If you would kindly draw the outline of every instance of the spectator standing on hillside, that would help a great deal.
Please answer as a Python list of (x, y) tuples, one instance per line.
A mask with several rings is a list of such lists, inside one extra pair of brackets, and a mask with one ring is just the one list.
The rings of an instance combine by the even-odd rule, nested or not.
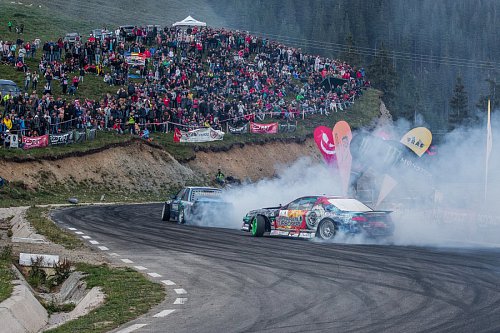
[[(79, 74), (79, 78), (78, 78), (79, 80), (78, 81), (83, 83), (83, 79), (85, 74), (85, 70), (83, 66), (81, 68), (80, 66)], [(78, 85), (75, 86), (78, 88)]]
[(20, 61), (24, 63), (25, 61), (25, 59), (27, 52), (24, 46), (21, 46), (18, 51), (18, 56), (20, 60)]
[(32, 85), (32, 89), (35, 90), (37, 89), (38, 79), (39, 81), (39, 75), (37, 71), (34, 71), (31, 78)]
[(63, 95), (66, 95), (68, 86), (68, 80), (65, 74), (63, 74), (63, 76), (61, 78), (61, 83), (62, 91)]
[(25, 92), (27, 92), (30, 86), (31, 77), (31, 73), (29, 69), (28, 69), (25, 74), (24, 87)]
[(9, 32), (12, 32), (12, 24), (13, 26), (12, 21), (9, 20), (7, 26), (8, 24), (8, 28)]

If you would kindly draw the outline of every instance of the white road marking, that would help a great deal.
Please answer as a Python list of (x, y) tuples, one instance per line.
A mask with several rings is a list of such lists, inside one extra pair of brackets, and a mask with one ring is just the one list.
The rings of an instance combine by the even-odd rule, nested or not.
[(186, 298), (176, 298), (176, 299), (173, 304), (185, 304), (188, 299)]
[(169, 280), (162, 280), (161, 282), (168, 286), (175, 285), (175, 283), (173, 281)]
[(99, 249), (103, 251), (107, 251), (110, 249), (104, 246), (98, 246)]
[(94, 240), (90, 240), (89, 242), (94, 245), (100, 244), (99, 243), (99, 242)]
[(121, 259), (122, 262), (130, 264), (134, 262), (133, 261), (129, 259)]
[(157, 278), (161, 277), (161, 275), (157, 273), (147, 273), (148, 275), (152, 277)]
[(117, 257), (121, 256), (117, 253), (110, 253), (110, 256)]
[(89, 236), (84, 235), (84, 236), (81, 237), (84, 239), (91, 239), (91, 237)]
[(145, 326), (147, 326), (147, 324), (135, 324), (126, 328), (116, 332), (117, 333), (129, 333), (141, 328)]
[(69, 226), (68, 230), (74, 231), (78, 229), (70, 227)]
[(85, 233), (80, 231), (75, 231), (75, 234), (82, 235)]
[(181, 288), (179, 289), (174, 289), (174, 291), (178, 294), (185, 294), (187, 293), (186, 290), (185, 290)]
[(142, 266), (134, 266), (134, 268), (136, 268), (138, 270), (147, 270), (147, 268)]
[(164, 310), (154, 315), (152, 316), (156, 318), (163, 317), (164, 317), (174, 312), (176, 310)]

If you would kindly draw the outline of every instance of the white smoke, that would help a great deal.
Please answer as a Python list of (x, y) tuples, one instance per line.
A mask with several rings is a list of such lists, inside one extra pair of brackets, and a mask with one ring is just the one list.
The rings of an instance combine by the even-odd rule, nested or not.
[[(500, 246), (500, 216), (496, 211), (496, 199), (500, 194), (500, 140), (500, 120), (497, 114), (492, 114), (493, 148), (489, 163), (488, 190), (486, 197), (484, 189), (486, 138), (486, 122), (471, 127), (456, 129), (441, 139), (435, 156), (422, 155), (421, 160), (426, 169), (433, 174), (433, 179), (427, 179), (418, 173), (404, 173), (404, 185), (401, 181), (377, 209), (393, 211), (392, 216), (396, 227), (394, 236), (388, 240), (380, 241), (356, 237), (339, 236), (335, 242), (356, 244), (367, 243), (391, 243), (401, 245), (442, 246)], [(276, 177), (223, 190), (223, 198), (233, 205), (232, 217), (217, 222), (214, 226), (239, 229), (244, 215), (252, 209), (276, 206), (287, 203), (301, 196), (323, 194), (340, 195), (340, 182), (336, 172), (327, 166), (305, 157), (290, 165), (276, 165)], [(397, 142), (412, 126), (407, 122), (395, 122), (392, 128), (378, 128), (372, 133), (389, 133)], [(384, 173), (377, 173), (369, 168), (365, 172), (373, 178), (370, 184), (373, 191), (373, 202), (364, 202), (374, 207)], [(378, 161), (363, 160), (362, 163), (369, 166)], [(419, 193), (423, 187), (426, 192)]]
[[(488, 181), (487, 192), (485, 192), (486, 156), (486, 120), (473, 126), (459, 128), (445, 135), (437, 147), (437, 154), (433, 156), (424, 155), (426, 168), (433, 174), (433, 180), (416, 175), (407, 175), (405, 188), (396, 188), (382, 207), (395, 210), (392, 215), (396, 226), (393, 243), (401, 245), (440, 246), (457, 247), (500, 246), (500, 216), (496, 209), (498, 196), (500, 192), (500, 140), (500, 122), (497, 114), (492, 114), (493, 149), (491, 153), (488, 168)], [(414, 201), (405, 202), (404, 198), (411, 197), (406, 193), (415, 188), (419, 188), (422, 183), (430, 184), (434, 190), (430, 193), (412, 193)], [(403, 135), (405, 129), (399, 129)], [(495, 144), (495, 138), (499, 143)]]
[(323, 164), (318, 163), (307, 157), (300, 159), (290, 166), (280, 165), (275, 166), (277, 177), (270, 179), (264, 179), (257, 182), (231, 188), (225, 190), (223, 194), (224, 200), (232, 204), (233, 208), (233, 212), (225, 227), (232, 228), (240, 228), (242, 224), (242, 219), (248, 211), (255, 209), (267, 207), (273, 207), (286, 204), (299, 197), (307, 195), (313, 195), (326, 194), (337, 195), (340, 193), (338, 180), (330, 168)]

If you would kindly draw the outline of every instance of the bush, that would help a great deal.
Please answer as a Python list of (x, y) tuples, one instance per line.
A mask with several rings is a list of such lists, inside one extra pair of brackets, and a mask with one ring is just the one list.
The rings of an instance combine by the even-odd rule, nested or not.
[(53, 277), (53, 282), (55, 285), (59, 285), (63, 283), (69, 276), (70, 275), (72, 270), (71, 269), (72, 266), (70, 261), (65, 258), (54, 265), (55, 273)]
[(35, 288), (38, 289), (42, 288), (47, 282), (47, 274), (41, 265), (42, 265), (43, 258), (41, 257), (37, 257), (36, 259), (32, 259), (31, 263), (32, 263), (31, 269), (29, 272), (27, 280), (30, 285)]
[(11, 260), (12, 256), (12, 246), (8, 245), (3, 247), (0, 253), (0, 260), (8, 261)]

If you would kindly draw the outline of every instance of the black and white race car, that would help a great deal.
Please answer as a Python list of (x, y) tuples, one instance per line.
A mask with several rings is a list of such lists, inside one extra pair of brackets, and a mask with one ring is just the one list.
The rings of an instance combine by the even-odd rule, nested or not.
[(338, 233), (353, 234), (362, 234), (369, 237), (387, 237), (393, 235), (394, 225), (390, 216), (391, 211), (376, 211), (356, 199), (334, 196), (321, 195), (319, 196), (309, 196), (301, 197), (283, 206), (264, 208), (250, 211), (243, 218), (242, 230), (250, 232), (252, 236), (259, 237), (267, 233), (273, 236), (283, 236), (303, 238), (312, 238), (316, 237), (326, 240), (333, 240)]
[(164, 204), (161, 217), (163, 221), (176, 221), (181, 224), (196, 221), (218, 218), (227, 212), (228, 206), (229, 204), (222, 199), (222, 192), (220, 188), (204, 187), (186, 187), (181, 190), (169, 200), (167, 200)]

